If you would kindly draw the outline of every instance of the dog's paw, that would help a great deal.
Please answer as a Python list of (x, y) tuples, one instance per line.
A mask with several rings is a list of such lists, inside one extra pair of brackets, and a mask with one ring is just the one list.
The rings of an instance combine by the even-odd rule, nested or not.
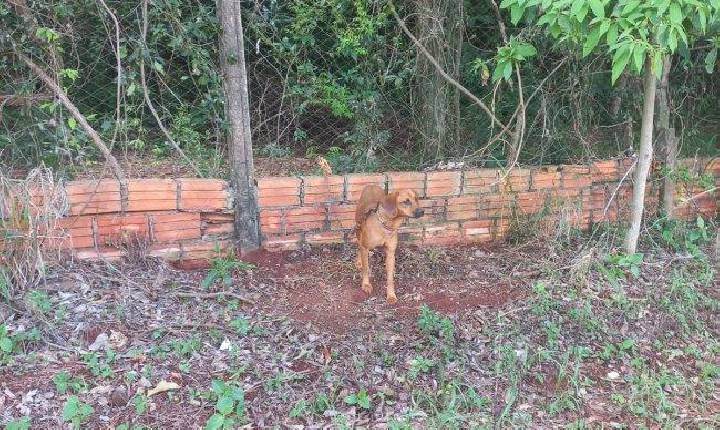
[(386, 298), (388, 303), (391, 304), (396, 304), (398, 301), (397, 296), (394, 294), (390, 295), (389, 293)]
[(361, 271), (362, 269), (362, 261), (360, 257), (358, 256), (355, 261), (355, 266), (358, 271)]
[(362, 283), (362, 290), (366, 292), (368, 295), (372, 294), (373, 288), (369, 281), (368, 283)]

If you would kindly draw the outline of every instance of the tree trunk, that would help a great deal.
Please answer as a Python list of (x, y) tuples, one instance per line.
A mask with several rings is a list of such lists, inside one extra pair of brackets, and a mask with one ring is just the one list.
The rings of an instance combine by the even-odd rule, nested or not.
[[(416, 60), (417, 104), (417, 125), (425, 148), (431, 151), (435, 159), (443, 157), (448, 147), (454, 147), (457, 136), (459, 103), (459, 93), (436, 69), (424, 53), (418, 51)], [(456, 81), (460, 78), (460, 53), (463, 37), (463, 0), (417, 0), (417, 14), (418, 38), (430, 55), (435, 58), (441, 68)]]
[(669, 218), (673, 218), (675, 191), (675, 182), (671, 173), (675, 172), (675, 166), (677, 147), (677, 142), (674, 129), (671, 125), (670, 114), (670, 71), (672, 64), (672, 60), (670, 56), (666, 56), (663, 67), (663, 74), (658, 87), (657, 99), (657, 125), (656, 129), (658, 137), (658, 145), (663, 155), (666, 173), (662, 187), (662, 212)]
[(225, 110), (229, 124), (228, 139), (231, 183), (235, 192), (235, 233), (238, 247), (241, 253), (257, 249), (260, 245), (259, 213), (257, 199), (257, 188), (254, 175), (250, 121), (250, 113), (244, 50), (243, 30), (241, 16), (241, 0), (217, 0), (217, 7), (222, 33), (220, 37), (221, 53), (221, 64), (225, 97)]
[(646, 183), (651, 165), (653, 153), (653, 128), (656, 86), (656, 79), (652, 69), (651, 59), (647, 59), (645, 63), (643, 86), (643, 110), (640, 141), (640, 146), (637, 165), (634, 177), (634, 183), (631, 208), (631, 224), (626, 236), (625, 249), (627, 254), (632, 254), (636, 252), (643, 216)]

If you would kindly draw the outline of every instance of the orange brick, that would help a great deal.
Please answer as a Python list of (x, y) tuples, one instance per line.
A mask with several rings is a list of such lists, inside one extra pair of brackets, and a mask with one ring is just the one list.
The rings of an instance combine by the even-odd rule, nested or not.
[(103, 245), (111, 241), (129, 239), (142, 238), (149, 239), (149, 231), (148, 218), (144, 215), (133, 215), (129, 216), (111, 215), (97, 216), (97, 228), (98, 244)]
[(189, 179), (186, 178), (177, 180), (180, 186), (181, 192), (194, 191), (223, 191), (229, 188), (228, 182), (220, 179), (197, 179), (193, 178)]
[(325, 208), (304, 207), (298, 208), (288, 209), (285, 213), (286, 224), (285, 229), (286, 232), (299, 232), (303, 231), (321, 229), (324, 227), (326, 216)]
[[(529, 189), (530, 181), (530, 170), (526, 169), (514, 168), (508, 173), (504, 180), (502, 185), (506, 191), (518, 192), (525, 191)], [(506, 174), (501, 174), (501, 177), (505, 175)]]
[(475, 170), (469, 170), (464, 172), (464, 177), (463, 194), (480, 193), (488, 193), (496, 191), (499, 177), (498, 176), (498, 171), (494, 169), (479, 169)]
[(355, 228), (355, 215), (356, 205), (330, 205), (328, 208), (328, 219), (330, 223), (330, 228), (334, 230), (341, 230)]
[(488, 219), (484, 220), (469, 221), (462, 223), (462, 232), (465, 239), (471, 242), (482, 242), (491, 241), (493, 238), (494, 221)]
[(388, 181), (388, 191), (392, 192), (397, 190), (406, 189), (414, 190), (420, 198), (425, 197), (425, 173), (421, 172), (390, 172), (386, 174)]
[(301, 181), (299, 178), (279, 177), (270, 177), (268, 178), (261, 178), (258, 180), (259, 188), (259, 205), (261, 208), (266, 207), (278, 207), (300, 205), (300, 189)]
[(451, 244), (461, 242), (462, 234), (458, 223), (446, 223), (444, 224), (426, 226), (424, 235), (423, 242), (427, 244), (434, 245)]
[(262, 210), (260, 213), (260, 217), (261, 231), (264, 233), (283, 233), (283, 215), (281, 210)]
[(128, 190), (130, 194), (137, 192), (171, 192), (176, 195), (178, 186), (175, 180), (171, 179), (130, 179), (128, 182)]
[(347, 201), (353, 202), (358, 200), (364, 188), (368, 185), (376, 185), (384, 189), (385, 187), (385, 176), (378, 174), (351, 174), (345, 176), (346, 182), (346, 195), (345, 197)]
[(480, 201), (480, 197), (477, 195), (473, 195), (469, 196), (464, 196), (452, 198), (449, 198), (447, 202), (447, 218), (449, 221), (468, 220), (475, 219), (478, 217), (478, 213)]
[(152, 230), (152, 239), (156, 242), (171, 242), (186, 239), (199, 239), (201, 235), (200, 222), (200, 215), (197, 213), (185, 212), (183, 213), (175, 213), (150, 215)]
[[(121, 209), (121, 203), (119, 199), (119, 193), (117, 194), (118, 199), (113, 201), (93, 201), (88, 195), (80, 196), (85, 199), (79, 199), (73, 202), (71, 198), (70, 215), (74, 216), (81, 215), (86, 215), (119, 212)], [(108, 196), (104, 196), (101, 198), (108, 198)]]
[(327, 203), (342, 201), (344, 196), (344, 177), (340, 176), (329, 176), (325, 177), (305, 177), (303, 180), (303, 204)]
[(620, 173), (618, 163), (616, 160), (603, 160), (594, 162), (590, 167), (590, 173), (592, 182), (604, 182), (616, 180), (620, 178)]
[(345, 233), (341, 231), (331, 231), (327, 232), (309, 233), (305, 237), (306, 242), (313, 244), (322, 244), (339, 243), (343, 243), (345, 239)]
[(426, 181), (426, 196), (432, 198), (432, 197), (455, 196), (459, 194), (460, 190), (460, 184), (461, 172), (457, 171), (451, 171), (447, 172), (428, 172)]
[(101, 193), (117, 193), (119, 198), (119, 183), (114, 180), (103, 180), (99, 181), (87, 180), (81, 181), (73, 181), (66, 184), (65, 187), (66, 193), (71, 196), (76, 195), (81, 195)]
[(149, 200), (140, 199), (136, 200), (128, 200), (128, 212), (137, 212), (160, 211), (173, 210), (177, 209), (177, 202), (175, 199), (169, 200)]
[(74, 228), (91, 227), (94, 217), (92, 216), (80, 216), (74, 217), (61, 218), (57, 220), (55, 226), (58, 228)]
[(219, 212), (231, 209), (227, 198), (181, 198), (179, 210), (191, 211), (190, 210), (196, 211)]
[(560, 187), (561, 174), (560, 172), (551, 168), (546, 168), (544, 169), (536, 170), (532, 171), (531, 178), (531, 189), (535, 190), (546, 189), (551, 189)]
[(270, 251), (280, 251), (293, 250), (298, 249), (301, 239), (301, 234), (293, 234), (295, 235), (268, 236), (262, 241), (262, 245), (263, 249)]

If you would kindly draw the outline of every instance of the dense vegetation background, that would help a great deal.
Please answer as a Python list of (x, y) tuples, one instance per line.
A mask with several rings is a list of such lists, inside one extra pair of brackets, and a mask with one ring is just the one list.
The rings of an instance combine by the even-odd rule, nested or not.
[[(219, 23), (214, 0), (156, 0), (147, 2), (147, 14), (143, 13), (143, 2), (82, 0), (42, 1), (10, 0), (0, 3), (0, 72), (0, 155), (3, 165), (25, 168), (44, 164), (72, 173), (100, 159), (86, 135), (12, 51), (18, 48), (51, 74), (118, 155), (158, 158), (175, 156), (158, 120), (204, 175), (222, 175), (225, 155), (223, 93), (218, 58)], [(324, 155), (338, 172), (427, 167), (442, 160), (463, 158), (466, 163), (492, 166), (506, 164), (514, 145), (509, 134), (501, 134), (488, 115), (442, 76), (404, 33), (392, 13), (393, 4), (385, 0), (259, 0), (242, 2), (255, 156), (280, 158)], [(527, 103), (525, 132), (519, 142), (521, 164), (567, 163), (622, 155), (638, 145), (642, 100), (642, 79), (626, 72), (611, 86), (611, 61), (601, 54), (582, 57), (580, 49), (568, 40), (558, 42), (524, 19), (512, 26), (512, 13), (491, 0), (418, 0), (395, 2), (398, 14), (447, 74), (488, 105), (503, 124), (509, 124), (521, 100)], [(687, 48), (681, 41), (670, 72), (670, 113), (683, 155), (717, 155), (720, 114), (720, 79), (706, 72), (714, 69), (713, 38)], [(503, 63), (519, 51), (519, 74), (501, 80)], [(147, 98), (159, 112), (157, 119), (150, 113)], [(141, 63), (148, 70), (144, 86), (140, 74)]]

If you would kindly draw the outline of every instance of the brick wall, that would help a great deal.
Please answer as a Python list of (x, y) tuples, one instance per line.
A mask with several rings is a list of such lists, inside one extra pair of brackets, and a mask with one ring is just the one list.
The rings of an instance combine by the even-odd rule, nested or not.
[[(514, 221), (536, 215), (549, 225), (566, 225), (586, 229), (594, 223), (627, 219), (632, 188), (630, 174), (608, 207), (608, 202), (631, 163), (630, 160), (606, 160), (587, 165), (572, 165), (514, 169), (504, 180), (502, 170), (484, 169), (442, 172), (397, 172), (321, 177), (268, 177), (258, 179), (261, 228), (264, 248), (271, 250), (294, 249), (303, 243), (320, 244), (353, 241), (355, 203), (365, 185), (376, 184), (390, 191), (402, 188), (415, 189), (427, 216), (418, 220), (409, 220), (400, 230), (401, 240), (435, 245), (502, 240)], [(64, 249), (72, 249), (79, 258), (119, 257), (131, 247), (141, 246), (149, 255), (173, 259), (203, 259), (215, 255), (216, 250), (230, 248), (233, 224), (232, 194), (224, 180), (186, 179), (144, 179), (130, 181), (127, 202), (122, 202), (117, 182), (111, 180), (70, 182), (64, 187), (69, 203), (68, 216), (58, 221), (58, 231), (53, 233), (50, 243)], [(706, 193), (688, 203), (687, 198), (701, 192), (701, 188), (678, 186), (677, 215), (687, 218), (699, 213), (706, 217), (718, 217), (718, 193)], [(682, 160), (681, 164), (698, 173), (710, 173), (720, 186), (720, 161)], [(660, 199), (660, 189), (656, 180), (651, 178), (647, 192), (648, 213), (656, 212)]]
[(213, 179), (129, 179), (126, 211), (121, 213), (122, 203), (118, 183), (114, 180), (70, 182), (64, 186), (68, 202), (68, 216), (57, 221), (57, 230), (49, 234), (51, 244), (61, 249), (73, 250), (78, 258), (110, 258), (122, 256), (128, 252), (137, 251), (171, 260), (190, 259), (206, 259), (230, 247), (233, 228), (233, 216), (231, 195), (226, 181)]
[[(632, 164), (631, 159), (598, 161), (590, 165), (572, 165), (514, 169), (503, 181), (503, 171), (495, 169), (483, 169), (441, 172), (392, 172), (381, 174), (353, 174), (342, 176), (295, 178), (283, 177), (261, 178), (259, 182), (262, 230), (265, 249), (293, 249), (303, 243), (316, 244), (350, 242), (356, 240), (353, 233), (355, 204), (363, 187), (369, 184), (379, 185), (389, 191), (401, 188), (413, 188), (420, 197), (426, 216), (418, 220), (410, 220), (399, 230), (403, 241), (439, 245), (500, 240), (505, 237), (513, 220), (541, 214), (543, 222), (556, 225), (563, 223), (586, 230), (594, 223), (627, 219), (632, 189), (632, 178), (629, 174), (605, 211), (607, 204), (620, 181)], [(686, 218), (699, 213), (706, 217), (716, 217), (718, 213), (717, 193), (705, 194), (690, 202), (686, 199), (703, 191), (699, 188), (678, 186), (677, 215)], [(720, 160), (683, 160), (679, 163), (698, 173), (709, 173), (715, 177), (716, 184), (720, 184)], [(658, 180), (650, 178), (646, 201), (648, 213), (656, 212), (661, 197)]]

